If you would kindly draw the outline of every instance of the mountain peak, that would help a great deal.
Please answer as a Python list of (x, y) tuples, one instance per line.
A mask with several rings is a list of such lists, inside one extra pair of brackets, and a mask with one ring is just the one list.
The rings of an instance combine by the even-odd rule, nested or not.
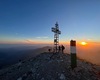
[(12, 66), (2, 70), (0, 70), (0, 79), (3, 80), (98, 80), (100, 79), (99, 76), (97, 68), (97, 66), (87, 62), (82, 61), (78, 59), (77, 62), (77, 66), (76, 68), (72, 70), (71, 66), (70, 65), (71, 61), (70, 63), (70, 55), (66, 54), (58, 53), (42, 53), (34, 58), (28, 59), (30, 60), (20, 62), (14, 65), (12, 65)]

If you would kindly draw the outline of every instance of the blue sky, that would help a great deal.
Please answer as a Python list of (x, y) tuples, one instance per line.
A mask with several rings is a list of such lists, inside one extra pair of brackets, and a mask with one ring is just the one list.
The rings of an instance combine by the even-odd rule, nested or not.
[(74, 39), (78, 41), (86, 41), (99, 42), (100, 40), (100, 18), (100, 1), (98, 0), (0, 0), (0, 43), (3, 44), (12, 44), (32, 43), (37, 43), (35, 44), (42, 43), (48, 43), (53, 42), (53, 34), (51, 31), (51, 27), (54, 27), (57, 20), (59, 27), (62, 33), (60, 36), (60, 41), (63, 42), (67, 42), (72, 39)]

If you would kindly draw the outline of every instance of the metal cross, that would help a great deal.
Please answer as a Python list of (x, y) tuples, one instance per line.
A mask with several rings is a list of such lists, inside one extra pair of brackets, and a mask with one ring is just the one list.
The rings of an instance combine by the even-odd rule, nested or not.
[(61, 34), (61, 30), (60, 32), (58, 24), (56, 21), (55, 27), (50, 28), (52, 29), (52, 32), (54, 32), (54, 39), (55, 51), (58, 52), (59, 40), (59, 34)]

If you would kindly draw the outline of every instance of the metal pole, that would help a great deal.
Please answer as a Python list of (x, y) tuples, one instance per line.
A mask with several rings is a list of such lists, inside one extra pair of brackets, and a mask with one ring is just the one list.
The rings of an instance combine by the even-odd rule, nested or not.
[(76, 51), (76, 41), (75, 40), (71, 40), (70, 43), (70, 47), (71, 59), (71, 66), (73, 70), (76, 66), (77, 68), (77, 64)]

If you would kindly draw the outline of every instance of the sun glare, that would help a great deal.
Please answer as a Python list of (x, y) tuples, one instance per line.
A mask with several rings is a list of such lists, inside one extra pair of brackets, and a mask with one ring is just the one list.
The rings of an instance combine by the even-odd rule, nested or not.
[(87, 45), (87, 43), (85, 42), (81, 42), (81, 45)]

